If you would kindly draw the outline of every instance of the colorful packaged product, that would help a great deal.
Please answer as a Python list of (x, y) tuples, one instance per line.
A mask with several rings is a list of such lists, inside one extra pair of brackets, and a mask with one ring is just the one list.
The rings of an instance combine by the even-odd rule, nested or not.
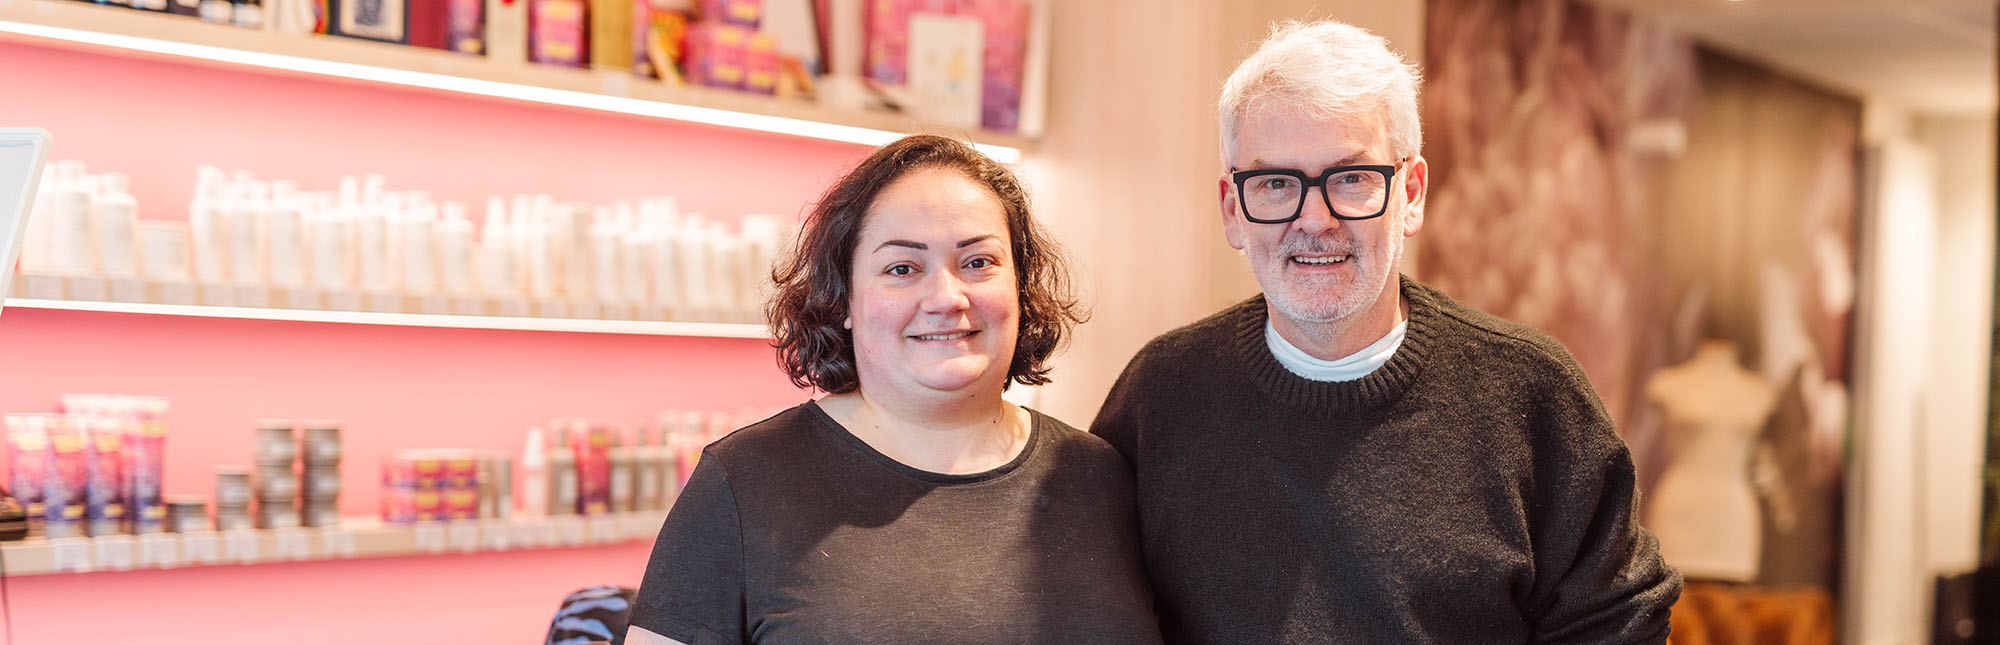
[(51, 415), (47, 417), (50, 454), (50, 469), (44, 481), (44, 534), (50, 537), (74, 537), (80, 535), (86, 512), (86, 495), (87, 479), (86, 456), (87, 433), (77, 417), (66, 415)]
[[(640, 76), (658, 78), (673, 84), (681, 84), (686, 60), (686, 45), (689, 34), (689, 21), (683, 12), (652, 7), (651, 0), (636, 0), (634, 4), (635, 20), (634, 73)], [(640, 19), (642, 13), (646, 18)]]
[(124, 425), (117, 416), (77, 416), (86, 434), (84, 455), (85, 477), (85, 514), (87, 533), (93, 536), (124, 533), (126, 518), (126, 503), (127, 481), (124, 474), (123, 440), (126, 434)]
[(530, 60), (537, 63), (581, 68), (587, 59), (587, 7), (584, 0), (530, 0)]
[(699, 4), (699, 15), (702, 20), (727, 23), (755, 31), (759, 27), (763, 11), (761, 0), (701, 0)]
[(584, 515), (597, 515), (609, 512), (611, 500), (611, 468), (609, 454), (613, 431), (604, 422), (592, 422), (587, 425), (573, 426), (574, 433), (570, 442), (575, 451), (578, 488), (577, 512)]
[(449, 0), (449, 18), (448, 49), (462, 53), (476, 55), (485, 55), (485, 22), (484, 12), (485, 4), (484, 0)]
[(746, 48), (745, 61), (744, 90), (757, 93), (768, 94), (776, 94), (779, 75), (779, 58), (775, 37), (766, 33), (755, 33), (750, 36)]
[(167, 509), (163, 498), (164, 466), (164, 445), (166, 434), (165, 413), (169, 404), (166, 399), (155, 397), (133, 397), (127, 413), (132, 421), (125, 426), (127, 433), (123, 447), (125, 483), (127, 487), (127, 513), (132, 521), (132, 532), (142, 534), (162, 532), (166, 529)]
[(10, 458), (10, 488), (30, 519), (31, 525), (39, 525), (45, 513), (44, 489), (52, 467), (47, 414), (10, 414), (5, 416)]
[(748, 33), (741, 28), (733, 25), (704, 21), (691, 28), (688, 36), (687, 67), (688, 81), (694, 84), (720, 88), (737, 89), (743, 86)]

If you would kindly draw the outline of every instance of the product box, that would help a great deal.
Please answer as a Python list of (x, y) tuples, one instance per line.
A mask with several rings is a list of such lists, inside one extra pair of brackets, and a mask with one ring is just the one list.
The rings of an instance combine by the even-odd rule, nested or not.
[(465, 54), (482, 55), (486, 54), (485, 41), (485, 0), (449, 0), (449, 17), (448, 49)]
[(759, 27), (763, 12), (762, 0), (700, 0), (698, 14), (702, 20), (736, 25), (749, 30), (755, 30)]
[(776, 94), (779, 75), (779, 59), (775, 37), (765, 33), (757, 33), (750, 36), (747, 43), (745, 57), (745, 69), (743, 89), (750, 92), (765, 94)]
[(441, 489), (476, 489), (478, 462), (477, 456), (470, 452), (454, 451), (440, 458), (444, 480)]
[(636, 40), (633, 22), (636, 16), (632, 6), (636, 4), (646, 4), (648, 0), (593, 0), (589, 12), (590, 29), (589, 42), (589, 58), (592, 67), (626, 70), (633, 58)]
[(478, 518), (478, 491), (474, 488), (449, 488), (442, 492), (441, 506), (440, 513), (445, 520), (469, 520)]
[(86, 434), (84, 455), (85, 475), (85, 517), (87, 521), (87, 532), (93, 536), (123, 533), (126, 516), (126, 480), (124, 476), (122, 447), (125, 434), (123, 426), (117, 418), (109, 416), (78, 417)]
[(406, 525), (417, 521), (416, 490), (406, 486), (386, 486), (381, 493), (381, 519), (385, 524)]
[(349, 37), (399, 43), (404, 43), (408, 40), (407, 9), (403, 0), (330, 0), (330, 11), (331, 15), (329, 33)]
[(633, 0), (634, 34), (633, 71), (637, 76), (657, 78), (675, 85), (683, 82), (686, 59), (686, 48), (690, 22), (683, 12), (653, 7), (653, 0)]
[(44, 493), (46, 482), (53, 468), (47, 424), (47, 415), (35, 414), (10, 414), (5, 416), (9, 455), (10, 489), (22, 505), (32, 525), (40, 523), (45, 514)]
[(584, 515), (595, 515), (608, 513), (610, 509), (610, 463), (609, 454), (612, 435), (611, 429), (601, 422), (593, 422), (587, 426), (574, 429), (570, 442), (575, 452), (578, 488), (577, 512)]
[(75, 537), (81, 535), (82, 523), (86, 515), (87, 459), (87, 433), (76, 417), (65, 415), (52, 415), (48, 417), (48, 432), (51, 457), (50, 470), (44, 482), (44, 533), (50, 537)]
[(411, 486), (418, 490), (440, 490), (446, 486), (447, 474), (445, 459), (435, 453), (422, 453), (406, 458), (409, 466)]
[(588, 58), (587, 24), (587, 6), (584, 0), (524, 0), (531, 2), (529, 10), (529, 57), (532, 62), (557, 66), (582, 67)]
[(690, 28), (687, 45), (687, 59), (685, 67), (688, 82), (706, 86), (733, 89), (742, 88), (745, 74), (744, 64), (747, 57), (748, 33), (740, 27), (727, 24), (703, 21)]
[(407, 34), (406, 43), (411, 46), (433, 49), (447, 50), (451, 49), (451, 15), (453, 0), (405, 0), (407, 4)]
[(168, 405), (166, 399), (154, 397), (135, 397), (128, 412), (133, 421), (125, 426), (127, 431), (123, 448), (125, 483), (127, 487), (127, 512), (133, 522), (132, 531), (140, 535), (164, 531), (167, 513), (163, 497), (165, 424), (164, 415)]

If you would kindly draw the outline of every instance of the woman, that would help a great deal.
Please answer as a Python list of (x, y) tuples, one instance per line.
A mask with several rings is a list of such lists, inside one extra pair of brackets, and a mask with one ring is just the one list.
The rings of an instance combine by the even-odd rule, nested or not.
[(810, 215), (792, 255), (773, 274), (778, 290), (767, 308), (781, 362), (796, 384), (829, 394), (731, 434), (707, 447), (658, 538), (631, 617), (628, 643), (847, 642), (1157, 642), (1159, 638), (1138, 550), (1131, 473), (1116, 451), (1092, 435), (1001, 399), (1008, 385), (1048, 383), (1046, 361), (1080, 317), (1058, 250), (1030, 218), (1024, 191), (1010, 172), (956, 140), (920, 134), (877, 150), (830, 189)]

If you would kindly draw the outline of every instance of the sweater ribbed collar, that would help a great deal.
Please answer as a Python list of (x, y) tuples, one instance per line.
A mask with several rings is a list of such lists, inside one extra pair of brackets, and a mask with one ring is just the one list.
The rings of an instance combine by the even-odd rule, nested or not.
[(1272, 354), (1263, 336), (1268, 317), (1267, 301), (1261, 294), (1234, 306), (1225, 316), (1231, 346), (1235, 356), (1242, 357), (1247, 377), (1264, 393), (1283, 405), (1316, 416), (1353, 416), (1378, 411), (1399, 398), (1415, 381), (1426, 365), (1438, 331), (1439, 309), (1438, 294), (1405, 276), (1399, 276), (1400, 292), (1409, 303), (1408, 331), (1402, 345), (1386, 364), (1361, 379), (1343, 382), (1318, 382), (1303, 378), (1286, 369)]

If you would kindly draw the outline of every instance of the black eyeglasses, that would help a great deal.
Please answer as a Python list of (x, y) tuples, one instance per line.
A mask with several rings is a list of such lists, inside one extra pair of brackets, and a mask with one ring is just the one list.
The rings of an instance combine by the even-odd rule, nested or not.
[(1397, 165), (1352, 165), (1329, 168), (1316, 177), (1291, 169), (1256, 169), (1233, 172), (1231, 176), (1236, 186), (1240, 205), (1246, 218), (1252, 222), (1274, 224), (1290, 222), (1301, 216), (1309, 187), (1320, 187), (1324, 203), (1333, 217), (1343, 220), (1364, 220), (1379, 217), (1386, 213), (1388, 187), (1397, 169)]

